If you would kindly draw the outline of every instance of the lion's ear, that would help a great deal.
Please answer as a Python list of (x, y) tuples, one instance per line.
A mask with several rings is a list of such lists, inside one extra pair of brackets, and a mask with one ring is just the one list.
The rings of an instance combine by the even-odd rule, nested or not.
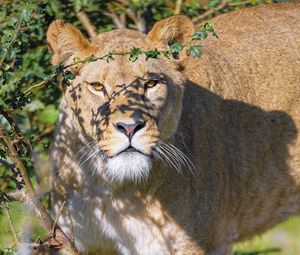
[(72, 63), (73, 59), (76, 58), (83, 59), (91, 55), (95, 52), (95, 48), (93, 46), (85, 36), (76, 28), (72, 24), (65, 23), (61, 20), (57, 20), (52, 22), (48, 29), (47, 34), (47, 39), (50, 49), (53, 53), (52, 63), (55, 64), (63, 63), (68, 64)]
[(157, 45), (165, 45), (163, 46), (169, 45), (176, 41), (176, 42), (183, 43), (189, 40), (192, 36), (195, 30), (192, 21), (188, 17), (181, 15), (175, 15), (155, 23), (151, 31), (148, 33), (147, 38), (152, 44)]

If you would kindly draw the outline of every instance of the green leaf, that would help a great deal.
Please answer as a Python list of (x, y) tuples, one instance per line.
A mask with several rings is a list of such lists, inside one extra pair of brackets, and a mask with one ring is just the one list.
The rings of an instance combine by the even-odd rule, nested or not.
[(60, 65), (59, 65), (55, 67), (55, 72), (58, 76), (59, 75), (63, 73), (63, 67)]
[(21, 41), (25, 43), (29, 42), (29, 35), (24, 33), (21, 33)]
[(14, 30), (8, 29), (3, 31), (2, 30), (3, 34), (8, 35), (12, 37), (15, 32)]
[(152, 49), (154, 50), (149, 50), (145, 52), (144, 53), (146, 57), (146, 60), (150, 58), (154, 58), (154, 59), (158, 58), (158, 57), (161, 53), (156, 49)]
[(204, 29), (209, 32), (214, 32), (214, 29), (212, 25), (213, 24), (207, 23), (204, 24)]
[(164, 55), (163, 56), (169, 59), (170, 59), (171, 54), (170, 51), (167, 50), (165, 51), (160, 52)]
[(138, 57), (141, 53), (141, 49), (139, 48), (133, 47), (131, 50), (130, 54), (129, 59), (131, 62), (135, 62), (138, 58)]
[(216, 32), (212, 32), (212, 36), (216, 37), (217, 38), (218, 38), (218, 34), (217, 36)]
[(207, 32), (203, 30), (199, 30), (201, 31), (196, 31), (193, 36), (192, 39), (197, 40), (203, 40), (207, 38)]
[(113, 53), (110, 52), (110, 54), (109, 52), (106, 58), (106, 62), (108, 63), (113, 60), (114, 60)]
[(197, 58), (202, 57), (200, 56), (204, 53), (199, 49), (203, 46), (199, 45), (194, 45), (190, 46), (186, 52), (187, 57), (188, 56), (192, 55), (193, 58)]
[(67, 72), (63, 73), (63, 76), (65, 80), (71, 80), (75, 79), (75, 75), (69, 71), (65, 71)]
[(94, 62), (98, 60), (99, 58), (93, 55), (92, 55), (88, 57), (83, 61), (86, 63)]
[(11, 37), (12, 39), (11, 35), (3, 35), (1, 38), (1, 43), (3, 44), (11, 41)]
[(177, 42), (173, 43), (171, 46), (170, 44), (170, 49), (172, 54), (174, 53), (178, 53), (182, 51), (183, 50), (183, 46)]
[(58, 118), (58, 112), (54, 105), (47, 105), (37, 116), (42, 123), (49, 124), (55, 124)]
[(10, 69), (10, 65), (8, 64), (3, 64), (3, 69), (4, 71), (8, 71)]

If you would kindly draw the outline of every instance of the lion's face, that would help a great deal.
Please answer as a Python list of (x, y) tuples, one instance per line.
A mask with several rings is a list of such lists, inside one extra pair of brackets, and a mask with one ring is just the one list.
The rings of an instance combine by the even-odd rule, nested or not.
[[(105, 170), (101, 172), (104, 177), (114, 181), (122, 182), (126, 180), (140, 180), (148, 176), (154, 159), (165, 149), (159, 147), (160, 143), (169, 138), (176, 128), (180, 115), (184, 78), (178, 70), (178, 62), (161, 57), (157, 59), (150, 59), (146, 60), (144, 56), (140, 56), (136, 62), (129, 62), (128, 55), (124, 56), (114, 56), (114, 60), (109, 61), (99, 60), (81, 65), (77, 70), (73, 68), (76, 77), (70, 85), (66, 87), (64, 93), (67, 104), (74, 114), (75, 123), (88, 141), (96, 141), (94, 144), (101, 153), (101, 165), (106, 165)], [(100, 57), (110, 52), (127, 52), (134, 47), (139, 47), (143, 49), (166, 46), (166, 42), (154, 37), (159, 33), (154, 29), (147, 36), (137, 32), (128, 30), (117, 30), (99, 35), (93, 43), (89, 43), (73, 26), (56, 21), (48, 31), (48, 40), (55, 54), (53, 61), (63, 61), (67, 64), (71, 64), (75, 56), (81, 59), (90, 55)], [(72, 53), (64, 49), (66, 41), (71, 38), (70, 42), (78, 41)], [(57, 43), (61, 34), (62, 47), (53, 43), (53, 37)], [(71, 33), (66, 38), (66, 32)]]

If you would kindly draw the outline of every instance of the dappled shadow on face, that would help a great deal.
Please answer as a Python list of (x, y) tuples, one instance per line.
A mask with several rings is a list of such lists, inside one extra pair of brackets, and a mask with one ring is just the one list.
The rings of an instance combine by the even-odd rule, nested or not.
[[(66, 93), (69, 93), (72, 104), (66, 105), (66, 101), (64, 101), (61, 110), (61, 120), (58, 127), (57, 137), (54, 146), (54, 154), (52, 158), (56, 167), (54, 173), (55, 177), (55, 191), (56, 211), (59, 207), (60, 203), (64, 200), (68, 201), (68, 207), (71, 211), (73, 220), (76, 226), (75, 232), (82, 236), (86, 234), (87, 229), (93, 229), (96, 240), (90, 240), (91, 246), (96, 243), (99, 243), (98, 237), (103, 235), (101, 228), (97, 223), (102, 216), (102, 210), (108, 210), (107, 224), (118, 225), (117, 231), (125, 238), (127, 243), (131, 243), (134, 248), (134, 242), (119, 218), (120, 213), (125, 216), (136, 217), (147, 214), (145, 197), (140, 194), (133, 194), (131, 190), (133, 182), (125, 182), (121, 185), (105, 182), (102, 178), (99, 164), (105, 160), (97, 143), (110, 123), (111, 116), (117, 113), (121, 115), (127, 115), (129, 119), (137, 120), (141, 118), (145, 119), (156, 118), (152, 114), (154, 107), (150, 100), (145, 97), (144, 90), (140, 81), (137, 79), (129, 85), (118, 85), (116, 90), (108, 100), (96, 108), (90, 108), (90, 114), (91, 118), (87, 118), (85, 114), (86, 110), (77, 102), (84, 97), (82, 89), (79, 85), (71, 86)], [(118, 199), (122, 200), (122, 207), (121, 209), (111, 197), (111, 188), (116, 192)], [(67, 226), (71, 226), (65, 213), (61, 218), (61, 224)], [(126, 192), (132, 193), (133, 197), (130, 199), (126, 199)], [(140, 183), (133, 189), (140, 187), (145, 188), (146, 183)], [(156, 101), (162, 101), (164, 97), (160, 96)], [(93, 130), (86, 127), (88, 122)], [(118, 195), (118, 189), (122, 190)], [(134, 209), (131, 204), (135, 204)]]

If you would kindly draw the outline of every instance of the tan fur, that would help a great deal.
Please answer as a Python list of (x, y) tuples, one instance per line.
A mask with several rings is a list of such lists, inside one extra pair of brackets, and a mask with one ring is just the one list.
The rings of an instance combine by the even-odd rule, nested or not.
[[(233, 242), (249, 238), (266, 230), (300, 212), (300, 3), (261, 6), (237, 11), (217, 17), (212, 21), (220, 39), (209, 38), (203, 42), (203, 57), (196, 59), (181, 57), (179, 61), (161, 58), (145, 60), (142, 56), (134, 63), (128, 62), (128, 56), (117, 56), (112, 62), (99, 61), (83, 65), (71, 85), (65, 89), (52, 157), (55, 167), (55, 200), (57, 210), (62, 200), (66, 199), (75, 224), (76, 243), (83, 254), (176, 254), (231, 255)], [(86, 49), (99, 57), (110, 51), (127, 51), (134, 46), (146, 49), (156, 46), (165, 46), (174, 40), (184, 41), (192, 34), (193, 28), (191, 22), (183, 16), (174, 16), (156, 24), (147, 36), (135, 31), (123, 29), (101, 34), (91, 42), (84, 39), (78, 30), (59, 21), (50, 26), (48, 33), (48, 41), (54, 53), (53, 62), (62, 61), (69, 64), (73, 55), (86, 55)], [(131, 123), (134, 119), (145, 120), (145, 126), (135, 135), (139, 136), (137, 143), (145, 155), (151, 155), (159, 139), (170, 142), (186, 154), (195, 166), (193, 174), (187, 164), (182, 166), (182, 175), (159, 159), (154, 162), (149, 176), (140, 182), (125, 180), (119, 183), (109, 178), (106, 168), (95, 164), (100, 160), (92, 155), (88, 159), (80, 149), (88, 150), (84, 145), (93, 140), (97, 140), (97, 146), (105, 151), (106, 156), (114, 158), (124, 142), (114, 126), (119, 121)], [(87, 83), (97, 81), (106, 85), (107, 97), (93, 93)], [(154, 77), (161, 77), (160, 85), (148, 95), (142, 84)], [(109, 102), (109, 112), (102, 107), (108, 99), (120, 91), (121, 85), (130, 85), (127, 91), (119, 94)], [(68, 216), (62, 216), (59, 223), (69, 232)], [(87, 161), (82, 162), (80, 155)], [(138, 83), (133, 83), (138, 77)]]

